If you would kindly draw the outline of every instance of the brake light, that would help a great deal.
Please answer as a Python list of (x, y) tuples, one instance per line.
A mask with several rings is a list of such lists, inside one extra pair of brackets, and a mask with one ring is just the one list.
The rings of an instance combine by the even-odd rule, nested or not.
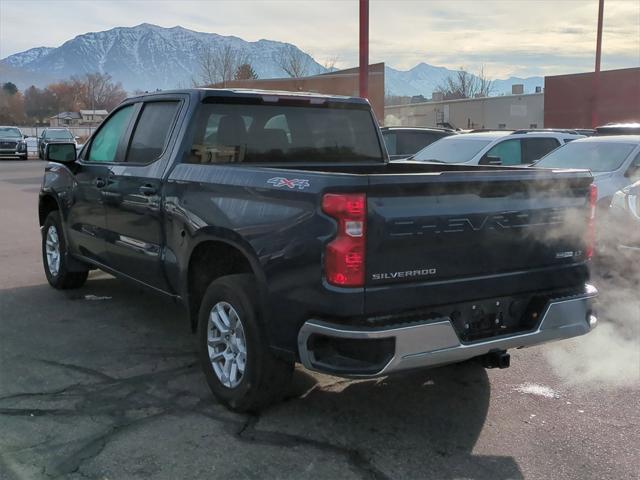
[(595, 220), (597, 201), (597, 186), (591, 183), (589, 193), (589, 213), (588, 220), (585, 243), (586, 243), (586, 258), (591, 259), (594, 254), (596, 239)]
[(338, 223), (338, 229), (335, 239), (326, 245), (324, 264), (327, 281), (332, 285), (348, 287), (364, 287), (364, 280), (366, 232), (366, 194), (324, 194), (322, 202), (322, 210), (328, 215), (336, 219)]

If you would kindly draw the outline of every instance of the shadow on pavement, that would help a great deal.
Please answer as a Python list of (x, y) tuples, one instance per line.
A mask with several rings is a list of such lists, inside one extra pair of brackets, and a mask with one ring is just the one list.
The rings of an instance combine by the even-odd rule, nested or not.
[[(489, 407), (490, 385), (486, 371), (477, 364), (469, 363), (368, 381), (351, 381), (309, 373), (298, 368), (287, 400), (255, 418), (232, 414), (214, 402), (196, 363), (195, 344), (181, 309), (167, 300), (101, 274), (94, 274), (85, 287), (76, 291), (58, 292), (45, 285), (0, 291), (0, 364), (0, 419), (5, 438), (0, 441), (1, 458), (16, 472), (65, 476), (82, 468), (102, 472), (101, 456), (133, 428), (146, 428), (152, 420), (156, 429), (176, 415), (198, 415), (213, 422), (211, 427), (253, 448), (300, 446), (322, 452), (329, 458), (344, 458), (359, 476), (371, 478), (455, 478), (494, 479), (523, 478), (515, 459), (474, 454), (473, 449), (482, 431)], [(191, 441), (176, 448), (194, 449)], [(139, 448), (152, 451), (158, 446), (151, 444)], [(128, 458), (119, 458), (124, 469)]]

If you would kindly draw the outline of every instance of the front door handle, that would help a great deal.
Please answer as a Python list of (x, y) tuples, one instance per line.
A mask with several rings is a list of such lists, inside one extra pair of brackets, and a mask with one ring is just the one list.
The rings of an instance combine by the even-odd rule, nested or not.
[(98, 177), (99, 178), (95, 178), (93, 183), (97, 188), (101, 188), (105, 187), (107, 183), (105, 179)]
[(150, 184), (147, 184), (140, 186), (139, 190), (141, 194), (145, 195), (146, 196), (150, 196), (156, 194), (157, 190), (158, 189), (154, 186)]

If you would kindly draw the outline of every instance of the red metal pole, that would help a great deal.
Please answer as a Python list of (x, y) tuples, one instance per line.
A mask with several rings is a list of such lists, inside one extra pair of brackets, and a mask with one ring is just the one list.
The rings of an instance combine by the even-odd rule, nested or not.
[(359, 3), (359, 93), (360, 97), (367, 98), (368, 96), (368, 67), (369, 61), (368, 57), (369, 45), (369, 0), (360, 0)]
[(597, 115), (599, 99), (600, 77), (601, 55), (603, 19), (604, 0), (599, 0), (599, 2), (597, 32), (596, 57), (595, 58), (595, 70), (593, 80), (593, 97), (591, 115), (591, 127), (594, 128), (598, 125), (598, 115)]

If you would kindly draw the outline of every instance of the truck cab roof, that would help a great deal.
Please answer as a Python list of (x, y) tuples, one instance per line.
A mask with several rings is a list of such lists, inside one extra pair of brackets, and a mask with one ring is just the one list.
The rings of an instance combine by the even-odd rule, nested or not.
[(185, 94), (203, 99), (209, 97), (260, 99), (267, 102), (276, 102), (282, 99), (286, 99), (307, 100), (311, 102), (317, 101), (319, 103), (325, 102), (340, 103), (348, 103), (356, 105), (369, 106), (369, 102), (365, 99), (357, 97), (324, 94), (309, 92), (298, 92), (271, 90), (232, 88), (219, 89), (217, 88), (192, 88), (190, 89), (184, 89), (152, 92), (129, 98), (129, 101), (137, 99), (148, 98), (154, 96)]

